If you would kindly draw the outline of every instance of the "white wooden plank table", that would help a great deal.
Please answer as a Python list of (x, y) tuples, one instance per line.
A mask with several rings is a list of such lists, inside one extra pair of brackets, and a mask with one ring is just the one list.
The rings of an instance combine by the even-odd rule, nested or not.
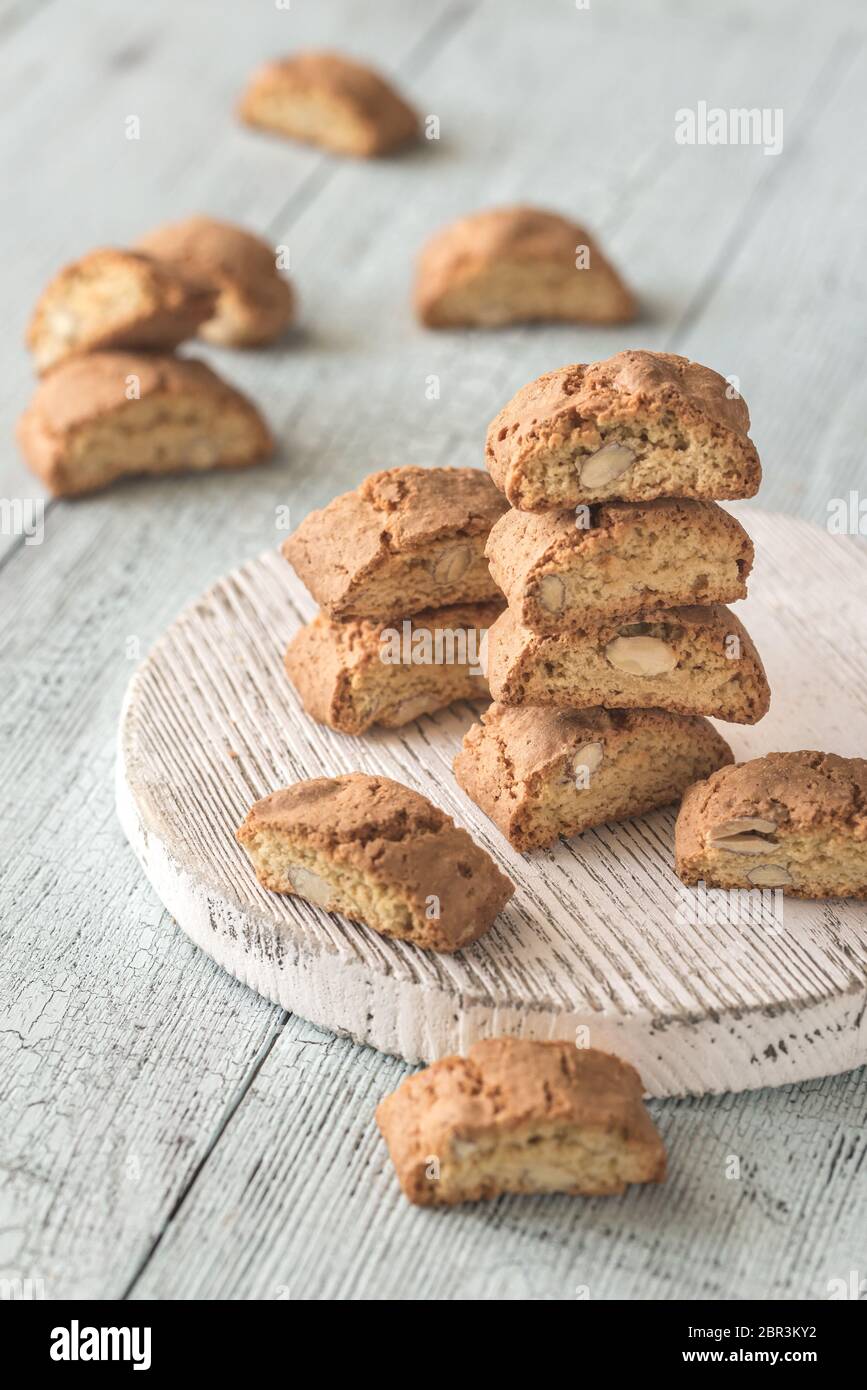
[[(865, 1072), (768, 1091), (653, 1104), (672, 1156), (669, 1184), (612, 1201), (514, 1200), (466, 1211), (420, 1213), (403, 1204), (372, 1120), (375, 1102), (405, 1074), (403, 1065), (290, 1018), (219, 971), (176, 930), (143, 880), (113, 815), (112, 770), (118, 706), (132, 666), (182, 606), (226, 570), (278, 540), (275, 508), (288, 502), (294, 521), (373, 469), (411, 462), (479, 464), (486, 422), (515, 388), (544, 369), (638, 345), (683, 351), (740, 379), (766, 470), (760, 504), (825, 524), (829, 499), (867, 493), (862, 149), (867, 83), (867, 23), (856, 2), (711, 6), (679, 0), (593, 0), (586, 11), (565, 0), (293, 3), (158, 0), (119, 12), (108, 1), (1, 5), (0, 165), (9, 197), (0, 229), (2, 496), (40, 498), (9, 437), (33, 384), (20, 336), (37, 290), (56, 265), (93, 245), (126, 241), (160, 220), (198, 209), (246, 221), (290, 249), (305, 321), (289, 345), (265, 354), (210, 354), (219, 367), (261, 401), (282, 440), (278, 462), (246, 475), (133, 483), (85, 502), (49, 504), (41, 546), (1, 536), (3, 984), (0, 994), (0, 1278), (42, 1279), (46, 1297), (497, 1299), (828, 1297), (830, 1281), (865, 1269)], [(536, 329), (463, 337), (422, 332), (407, 308), (413, 252), (431, 229), (472, 207), (524, 198), (585, 217), (643, 296), (646, 317), (628, 330)], [(424, 112), (440, 115), (442, 140), (393, 161), (362, 167), (251, 134), (234, 124), (230, 106), (256, 61), (305, 44), (344, 46), (394, 72)], [(784, 149), (681, 147), (674, 142), (674, 111), (698, 103), (784, 109)], [(141, 117), (140, 141), (124, 139), (127, 115)]]

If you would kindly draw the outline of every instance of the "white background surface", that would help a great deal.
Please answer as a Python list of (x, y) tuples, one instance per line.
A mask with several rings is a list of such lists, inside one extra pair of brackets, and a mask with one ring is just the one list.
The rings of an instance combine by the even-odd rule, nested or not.
[[(0, 1274), (43, 1280), (46, 1296), (485, 1298), (818, 1297), (864, 1262), (864, 1073), (738, 1096), (653, 1104), (672, 1158), (669, 1184), (611, 1201), (511, 1200), (469, 1211), (421, 1213), (403, 1204), (372, 1119), (375, 1103), (406, 1068), (288, 1017), (214, 968), (162, 914), (113, 818), (112, 769), (117, 710), (133, 664), (182, 606), (225, 570), (276, 541), (275, 506), (289, 503), (294, 521), (371, 470), (409, 462), (479, 464), (486, 422), (521, 383), (548, 368), (638, 345), (684, 352), (740, 379), (766, 472), (759, 504), (825, 523), (829, 499), (865, 487), (863, 127), (867, 70), (864, 11), (853, 3), (633, 3), (593, 0), (587, 12), (564, 0), (348, 4), (154, 0), (150, 5), (0, 3), (5, 216), (0, 224), (2, 496), (39, 497), (10, 440), (33, 384), (20, 338), (37, 291), (57, 265), (97, 244), (124, 243), (162, 219), (200, 210), (244, 221), (289, 249), (304, 316), (301, 331), (272, 353), (211, 355), (223, 372), (256, 395), (282, 440), (279, 461), (252, 474), (134, 483), (85, 502), (50, 505), (42, 546), (2, 536), (3, 981), (0, 1020)], [(647, 315), (627, 330), (532, 329), (482, 336), (434, 335), (415, 326), (408, 305), (414, 250), (442, 221), (480, 205), (533, 200), (585, 219), (640, 293)], [(232, 104), (255, 62), (309, 44), (342, 46), (393, 73), (423, 112), (440, 116), (442, 140), (384, 164), (348, 164), (241, 129), (232, 119)], [(784, 149), (686, 147), (674, 143), (674, 112), (698, 103), (784, 109)], [(126, 116), (141, 118), (141, 140), (125, 139)], [(430, 375), (440, 376), (440, 400), (425, 399)]]

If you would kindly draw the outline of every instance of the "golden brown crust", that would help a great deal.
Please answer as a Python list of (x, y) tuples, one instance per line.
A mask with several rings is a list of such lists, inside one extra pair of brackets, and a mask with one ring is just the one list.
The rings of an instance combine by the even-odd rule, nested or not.
[[(421, 320), (429, 326), (489, 326), (538, 319), (557, 319), (608, 323), (628, 321), (636, 315), (636, 302), (587, 229), (559, 215), (531, 207), (520, 206), (482, 211), (463, 218), (440, 230), (424, 247), (419, 259), (415, 290), (415, 306)], [(575, 262), (580, 247), (587, 259), (586, 268), (579, 269)]]
[(247, 123), (293, 138), (315, 143), (336, 153), (364, 157), (383, 155), (417, 138), (419, 127), (418, 115), (387, 80), (369, 67), (332, 52), (302, 52), (282, 60), (267, 63), (254, 74), (240, 103), (239, 116)]
[[(706, 719), (654, 709), (558, 709), (528, 706), (512, 707), (493, 704), (466, 735), (454, 765), (457, 782), (486, 813), (515, 847), (524, 851), (555, 843), (558, 837), (576, 835), (596, 824), (635, 817), (678, 800), (689, 784), (734, 759), (729, 746)], [(586, 775), (576, 783), (576, 758)]]
[(38, 370), (45, 371), (73, 357), (103, 348), (141, 348), (169, 350), (193, 335), (214, 310), (214, 294), (208, 286), (140, 251), (105, 248), (93, 251), (61, 269), (44, 290), (36, 306), (27, 331), (27, 343), (35, 357)]
[[(645, 620), (614, 621), (585, 632), (566, 632), (556, 636), (541, 636), (523, 627), (509, 608), (490, 629), (488, 643), (488, 679), (493, 699), (506, 705), (549, 705), (578, 708), (600, 705), (610, 708), (655, 707), (683, 714), (701, 714), (737, 723), (755, 724), (767, 711), (771, 697), (762, 662), (745, 628), (729, 608), (718, 604), (703, 606), (684, 606), (649, 614)], [(673, 668), (654, 675), (638, 675), (612, 665), (611, 657), (620, 653), (608, 645), (618, 639), (641, 636), (660, 642), (675, 656)]]
[(505, 503), (484, 472), (474, 469), (404, 467), (371, 474), (358, 489), (335, 498), (326, 508), (311, 513), (282, 546), (282, 551), (322, 608), (333, 618), (364, 617), (385, 621), (426, 609), (466, 602), (482, 602), (499, 597), (484, 558), (484, 544), (493, 522), (505, 511)]
[(199, 336), (208, 341), (235, 346), (253, 346), (272, 342), (281, 335), (294, 316), (295, 299), (292, 286), (277, 269), (274, 249), (259, 237), (235, 225), (199, 215), (178, 222), (162, 225), (140, 239), (138, 244), (143, 251), (208, 287), (216, 297), (214, 313), (198, 330)]
[[(377, 1107), (377, 1119), (404, 1194), (416, 1205), (436, 1205), (491, 1198), (503, 1192), (565, 1191), (574, 1194), (612, 1194), (622, 1192), (628, 1182), (662, 1182), (666, 1166), (664, 1145), (643, 1104), (641, 1080), (634, 1068), (614, 1056), (592, 1049), (582, 1050), (567, 1042), (536, 1042), (512, 1038), (496, 1038), (474, 1044), (466, 1057), (450, 1056), (409, 1077)], [(542, 1175), (539, 1154), (547, 1141), (575, 1144), (561, 1182)], [(506, 1160), (510, 1146), (525, 1145), (519, 1175), (497, 1167), (498, 1149)], [(591, 1171), (587, 1159), (605, 1149), (608, 1171)], [(472, 1167), (473, 1149), (490, 1155), (484, 1174)]]
[[(291, 875), (298, 862), (316, 864), (318, 874), (334, 868), (362, 879), (371, 902), (388, 896), (405, 910), (409, 921), (396, 933), (426, 949), (454, 952), (487, 931), (514, 891), (512, 884), (480, 847), (442, 811), (417, 792), (387, 778), (356, 773), (333, 778), (318, 778), (300, 782), (262, 799), (251, 808), (236, 837), (250, 855), (262, 883), (274, 891), (294, 893)], [(273, 838), (285, 851), (279, 870), (256, 861), (265, 836)], [(387, 933), (382, 918), (347, 910), (345, 914)]]
[(285, 656), (285, 668), (307, 712), (314, 719), (346, 734), (359, 735), (376, 724), (393, 729), (459, 700), (485, 699), (488, 691), (484, 668), (484, 643), (488, 629), (504, 607), (500, 601), (483, 604), (459, 605), (418, 613), (413, 619), (395, 620), (394, 625), (362, 619), (334, 620), (321, 613), (293, 637)]
[[(269, 430), (255, 406), (202, 362), (165, 355), (116, 352), (102, 352), (68, 360), (42, 379), (27, 410), (18, 421), (18, 440), (27, 463), (55, 495), (71, 496), (100, 487), (123, 473), (172, 471), (176, 468), (233, 467), (256, 463), (269, 455), (274, 445)], [(192, 418), (192, 424), (178, 425), (182, 440), (192, 439), (189, 461), (158, 457), (157, 447), (165, 448), (165, 434), (154, 433), (173, 426), (160, 421), (160, 414), (170, 416), (173, 409)], [(110, 453), (104, 465), (94, 466), (95, 442)], [(131, 439), (142, 452), (137, 456), (138, 466), (129, 468)], [(211, 451), (201, 458), (195, 448), (199, 442)]]
[[(748, 435), (750, 420), (745, 402), (717, 372), (681, 356), (645, 351), (625, 351), (601, 362), (566, 366), (541, 377), (522, 388), (491, 423), (487, 435), (486, 462), (495, 483), (522, 510), (547, 510), (606, 500), (645, 501), (665, 496), (720, 500), (754, 496), (762, 477), (757, 453)], [(628, 445), (635, 459), (631, 467), (605, 484), (591, 486), (582, 482), (580, 470), (600, 449), (613, 444)]]
[[(688, 788), (676, 825), (676, 870), (686, 883), (726, 887), (778, 887), (789, 896), (809, 898), (831, 896), (867, 897), (867, 760), (808, 750), (770, 754), (720, 771)], [(782, 865), (792, 883), (751, 883), (749, 875), (757, 868)], [(751, 834), (753, 852), (745, 853), (742, 847), (725, 850), (719, 837), (727, 831)], [(766, 852), (760, 841), (767, 840)]]
[(587, 509), (587, 527), (580, 526), (574, 512), (522, 512), (511, 508), (492, 528), (485, 551), (494, 578), (520, 622), (535, 632), (555, 634), (566, 629), (588, 629), (611, 620), (680, 605), (726, 603), (746, 597), (746, 581), (753, 564), (753, 546), (741, 523), (714, 503), (668, 498), (645, 503), (606, 503)]

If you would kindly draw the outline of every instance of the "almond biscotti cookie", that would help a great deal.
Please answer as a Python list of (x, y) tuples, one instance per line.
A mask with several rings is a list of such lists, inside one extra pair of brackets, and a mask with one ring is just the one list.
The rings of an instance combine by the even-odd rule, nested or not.
[(448, 1056), (408, 1078), (377, 1107), (377, 1120), (405, 1196), (416, 1205), (435, 1206), (494, 1198), (505, 1193), (525, 1194), (618, 1195), (631, 1183), (659, 1183), (666, 1178), (666, 1157), (663, 1141), (643, 1104), (641, 1079), (633, 1067), (612, 1055), (561, 1041), (532, 1041), (503, 1037), (474, 1043), (466, 1056)]
[(372, 474), (354, 491), (338, 496), (324, 509), (312, 512), (283, 544), (282, 551), (319, 604), (333, 618), (363, 617), (386, 620), (456, 603), (479, 602), (499, 598), (499, 591), (490, 574), (483, 550), (491, 527), (507, 506), (485, 473), (474, 469), (402, 467)]
[(746, 581), (753, 564), (753, 545), (740, 523), (715, 503), (680, 499), (661, 499), (643, 504), (610, 503), (570, 512), (529, 513), (511, 509), (493, 526), (485, 549), (491, 572), (521, 623), (536, 632), (555, 635), (566, 629), (587, 629), (609, 621), (679, 605), (734, 601), (746, 597)]
[(691, 787), (684, 796), (675, 831), (676, 871), (685, 883), (725, 889), (776, 888), (796, 898), (867, 898), (867, 760), (813, 751), (774, 753), (720, 771)]
[(381, 156), (417, 138), (419, 127), (418, 115), (387, 81), (370, 68), (331, 52), (306, 52), (264, 65), (253, 77), (240, 103), (239, 114), (246, 123), (291, 138), (315, 144), (336, 153), (361, 157)]
[(487, 630), (502, 610), (502, 603), (492, 603), (457, 606), (423, 612), (414, 617), (385, 624), (364, 619), (334, 620), (321, 613), (294, 636), (285, 654), (285, 668), (302, 701), (306, 712), (318, 721), (346, 734), (360, 735), (374, 725), (395, 729), (460, 700), (487, 699), (486, 658)]
[(632, 818), (680, 800), (687, 786), (734, 760), (729, 746), (706, 719), (653, 709), (605, 709), (561, 710), (529, 706), (511, 707), (493, 704), (467, 733), (453, 767), (458, 783), (518, 850), (524, 851), (547, 846), (598, 824)]
[(216, 297), (212, 315), (198, 327), (198, 336), (213, 344), (241, 347), (267, 344), (280, 337), (293, 318), (295, 297), (291, 285), (277, 269), (274, 249), (259, 237), (237, 226), (204, 216), (194, 216), (182, 221), (161, 226), (142, 238), (138, 243), (143, 251), (209, 288)]
[(609, 500), (646, 501), (661, 497), (681, 497), (711, 500), (746, 498), (756, 494), (762, 477), (757, 452), (748, 435), (750, 423), (747, 405), (721, 375), (684, 357), (648, 351), (625, 351), (598, 363), (567, 366), (538, 378), (520, 390), (493, 421), (487, 435), (486, 462), (493, 479), (515, 508), (537, 512)]
[(488, 631), (488, 677), (493, 699), (504, 704), (586, 708), (597, 705), (612, 708), (654, 707), (683, 714), (701, 714), (736, 723), (755, 724), (768, 711), (770, 694), (762, 662), (746, 630), (730, 610), (721, 605), (679, 607), (653, 614), (643, 621), (614, 622), (587, 632), (568, 632), (555, 636), (540, 636), (523, 627), (508, 608)]
[(617, 323), (635, 318), (636, 301), (589, 233), (581, 226), (558, 215), (528, 206), (487, 210), (465, 217), (441, 230), (425, 245), (419, 260), (415, 292), (416, 309), (421, 320), (430, 327), (476, 326), (490, 327), (535, 320)]
[(266, 458), (274, 448), (270, 432), (255, 406), (202, 362), (161, 355), (104, 352), (66, 361), (41, 380), (31, 403), (18, 422), (18, 441), (28, 465), (55, 496), (71, 496), (92, 492), (123, 476), (246, 466)]
[(514, 886), (482, 849), (442, 811), (417, 792), (386, 778), (355, 773), (302, 781), (262, 799), (252, 807), (236, 836), (250, 857), (259, 881), (272, 891), (300, 896), (328, 911), (340, 913), (384, 935), (413, 942), (426, 950), (454, 952), (484, 934), (512, 895)]
[(95, 250), (62, 269), (44, 290), (36, 306), (26, 336), (40, 374), (74, 356), (104, 348), (141, 348), (169, 350), (193, 335), (213, 311), (215, 300), (212, 289), (143, 253), (112, 248)]

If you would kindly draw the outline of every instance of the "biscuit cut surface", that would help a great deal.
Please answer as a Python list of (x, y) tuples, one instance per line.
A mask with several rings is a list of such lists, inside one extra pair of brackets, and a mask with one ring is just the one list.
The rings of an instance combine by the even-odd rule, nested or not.
[(706, 719), (652, 709), (608, 710), (596, 707), (579, 711), (493, 705), (467, 733), (455, 762), (456, 780), (517, 849), (525, 851), (546, 846), (598, 824), (631, 818), (678, 801), (688, 785), (733, 761), (729, 746)]
[(321, 613), (293, 637), (285, 655), (285, 668), (309, 716), (343, 733), (359, 735), (375, 724), (393, 729), (461, 700), (486, 699), (488, 691), (485, 669), (486, 632), (502, 610), (501, 602), (432, 609), (391, 625), (363, 619), (334, 620)]
[(761, 473), (757, 452), (748, 435), (750, 420), (745, 402), (719, 374), (684, 357), (645, 351), (624, 351), (604, 361), (562, 367), (524, 386), (492, 422), (487, 435), (486, 462), (493, 479), (514, 507), (528, 511), (542, 511), (602, 501), (649, 501), (663, 496), (715, 500), (751, 497), (759, 488)]
[(297, 783), (255, 803), (237, 833), (263, 886), (275, 892), (299, 895), (325, 909), (364, 923), (380, 934), (413, 942), (424, 949), (451, 953), (484, 934), (512, 895), (514, 886), (480, 847), (443, 812), (418, 793), (390, 779), (355, 773), (333, 778), (319, 778)]
[(334, 618), (365, 618), (387, 620), (458, 603), (475, 603), (499, 598), (499, 591), (490, 574), (483, 550), (492, 524), (506, 511), (506, 503), (483, 471), (477, 469), (403, 467), (372, 474), (354, 491), (335, 498), (326, 508), (312, 512), (282, 546), (283, 553), (324, 611)]
[(420, 319), (430, 327), (471, 326), (492, 327), (533, 320), (559, 320), (602, 323), (624, 322), (636, 316), (635, 300), (587, 230), (558, 215), (530, 207), (513, 207), (480, 212), (449, 225), (432, 238), (423, 249), (417, 271), (415, 302)]
[(568, 512), (529, 513), (511, 509), (494, 525), (485, 548), (492, 575), (521, 623), (536, 632), (555, 635), (565, 629), (588, 629), (604, 623), (673, 606), (734, 601), (746, 597), (746, 580), (753, 563), (753, 547), (742, 525), (715, 503), (662, 498), (645, 504), (610, 503)]
[(69, 496), (95, 491), (122, 476), (247, 466), (268, 457), (274, 445), (267, 426), (253, 404), (201, 362), (161, 355), (103, 352), (69, 360), (44, 378), (18, 424), (18, 440), (27, 463), (54, 495)]
[(361, 157), (381, 156), (417, 138), (419, 127), (418, 115), (387, 81), (370, 68), (331, 52), (306, 52), (264, 65), (252, 78), (240, 104), (239, 114), (244, 122), (290, 138), (315, 144), (339, 154)]
[(813, 751), (774, 753), (723, 770), (692, 786), (684, 797), (675, 832), (676, 870), (685, 883), (725, 889), (780, 888), (785, 895), (801, 898), (867, 898), (867, 760)]
[(27, 333), (27, 342), (41, 373), (74, 356), (104, 348), (141, 348), (169, 350), (193, 335), (214, 310), (213, 290), (143, 252), (109, 249), (97, 249), (61, 270), (47, 286), (36, 305)]
[(541, 636), (522, 626), (509, 608), (490, 629), (488, 641), (488, 677), (493, 699), (501, 704), (586, 708), (597, 705), (612, 708), (658, 708), (684, 714), (702, 714), (736, 723), (752, 724), (761, 719), (769, 707), (770, 693), (762, 663), (746, 630), (729, 608), (718, 605), (669, 608), (642, 620), (606, 624), (587, 632), (565, 632), (557, 636)]
[(504, 1193), (527, 1194), (617, 1195), (632, 1183), (657, 1183), (665, 1180), (666, 1162), (664, 1144), (643, 1103), (641, 1079), (632, 1066), (605, 1052), (579, 1049), (569, 1042), (535, 1042), (503, 1037), (475, 1043), (466, 1056), (450, 1056), (409, 1077), (377, 1107), (377, 1119), (404, 1194), (413, 1204), (431, 1206), (494, 1198)]
[(162, 226), (140, 239), (139, 246), (148, 254), (186, 276), (206, 285), (216, 298), (212, 315), (198, 327), (198, 336), (214, 344), (243, 347), (270, 343), (282, 334), (294, 317), (294, 294), (291, 284), (277, 271), (275, 250), (259, 237), (237, 226), (204, 216), (194, 216), (183, 221)]

